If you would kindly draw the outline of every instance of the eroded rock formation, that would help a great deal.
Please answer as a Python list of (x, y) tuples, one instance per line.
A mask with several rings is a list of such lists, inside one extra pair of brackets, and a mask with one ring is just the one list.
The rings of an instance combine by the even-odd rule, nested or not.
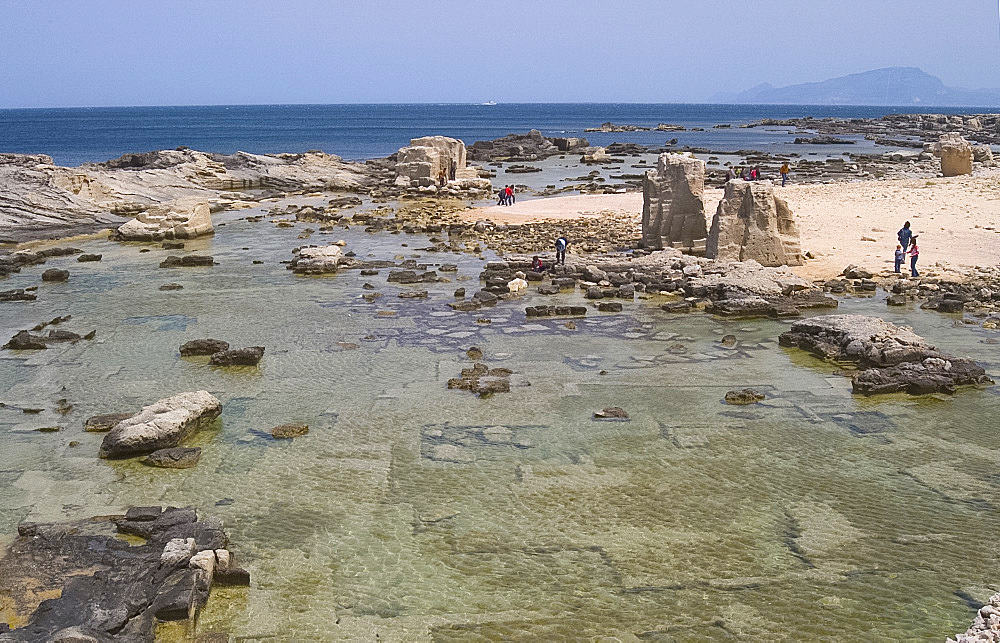
[(910, 329), (896, 326), (879, 318), (859, 315), (826, 315), (795, 322), (789, 331), (780, 335), (779, 342), (782, 346), (798, 347), (824, 359), (856, 362), (863, 368), (852, 379), (854, 392), (868, 395), (901, 392), (920, 394), (935, 392), (953, 393), (959, 385), (992, 384), (984, 369), (968, 358), (958, 358), (939, 351)]
[(194, 206), (189, 212), (181, 212), (169, 207), (159, 207), (151, 208), (117, 228), (116, 237), (121, 240), (160, 241), (167, 239), (188, 239), (214, 233), (209, 204), (202, 203)]
[(697, 253), (705, 252), (707, 235), (704, 208), (705, 163), (690, 155), (669, 154), (660, 154), (656, 169), (646, 172), (643, 179), (643, 190), (642, 241), (647, 248), (659, 249), (670, 247)]
[(715, 214), (708, 236), (706, 252), (707, 257), (723, 261), (741, 261), (754, 260), (764, 266), (801, 265), (803, 260), (799, 239), (799, 232), (787, 202), (775, 195), (770, 181), (745, 182), (741, 180), (727, 181), (724, 196)]
[(407, 186), (434, 186), (442, 175), (448, 180), (455, 180), (459, 175), (459, 170), (466, 170), (466, 148), (464, 143), (457, 139), (441, 136), (430, 136), (411, 139), (410, 146), (402, 148), (397, 153), (396, 171), (398, 176), (397, 183)]
[(961, 136), (960, 132), (942, 133), (938, 142), (932, 146), (933, 153), (941, 158), (941, 169), (943, 176), (947, 177), (971, 174), (974, 157), (972, 145)]

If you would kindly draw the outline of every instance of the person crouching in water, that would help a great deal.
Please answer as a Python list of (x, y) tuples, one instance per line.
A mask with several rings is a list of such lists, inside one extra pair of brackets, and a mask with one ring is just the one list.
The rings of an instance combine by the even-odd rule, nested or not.
[(916, 268), (916, 264), (919, 256), (919, 251), (917, 243), (917, 236), (915, 235), (911, 238), (909, 254), (911, 258), (910, 264), (912, 277), (918, 277), (919, 275)]
[(534, 272), (539, 273), (544, 272), (546, 268), (539, 256), (535, 255), (532, 260), (531, 269)]
[(555, 264), (557, 265), (561, 263), (565, 266), (565, 259), (566, 253), (569, 243), (567, 239), (561, 236), (555, 241), (556, 255), (556, 259)]
[(898, 274), (900, 271), (901, 266), (905, 259), (905, 254), (903, 250), (901, 245), (897, 245), (895, 252), (895, 265), (894, 272)]

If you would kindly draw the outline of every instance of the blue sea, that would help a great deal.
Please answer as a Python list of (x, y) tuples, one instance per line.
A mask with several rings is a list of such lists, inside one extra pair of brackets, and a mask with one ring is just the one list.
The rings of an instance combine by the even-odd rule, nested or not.
[[(185, 146), (207, 152), (232, 153), (239, 150), (255, 153), (302, 152), (316, 148), (353, 161), (388, 156), (414, 137), (439, 134), (459, 138), (469, 144), (535, 128), (550, 136), (585, 136), (596, 146), (618, 141), (658, 146), (675, 137), (681, 146), (708, 147), (716, 150), (741, 149), (783, 150), (790, 142), (789, 134), (769, 128), (739, 129), (712, 129), (713, 124), (741, 124), (765, 118), (820, 117), (860, 118), (881, 116), (890, 113), (960, 113), (969, 109), (924, 107), (806, 106), (677, 104), (405, 104), (261, 105), (33, 109), (0, 109), (0, 152), (49, 154), (58, 164), (71, 166), (110, 159), (128, 153)], [(583, 133), (584, 128), (597, 126), (606, 121), (647, 126), (662, 122), (706, 129), (702, 132)]]

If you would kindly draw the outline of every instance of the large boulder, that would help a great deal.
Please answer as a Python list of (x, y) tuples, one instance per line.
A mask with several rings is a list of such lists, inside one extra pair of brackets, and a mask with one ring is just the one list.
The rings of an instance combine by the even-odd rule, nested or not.
[(941, 135), (939, 141), (933, 147), (933, 151), (941, 160), (941, 168), (943, 176), (947, 177), (971, 174), (974, 156), (972, 145), (956, 132), (950, 132)]
[(706, 247), (706, 257), (723, 261), (741, 261), (754, 260), (766, 267), (802, 265), (803, 261), (798, 230), (788, 203), (775, 195), (770, 181), (745, 182), (741, 180), (727, 181), (723, 198), (713, 219)]
[(164, 399), (145, 407), (137, 414), (120, 422), (104, 437), (99, 454), (102, 458), (126, 457), (151, 453), (157, 450), (176, 446), (184, 439), (221, 414), (221, 402), (207, 391), (196, 391), (183, 393)]
[(656, 169), (646, 172), (643, 178), (643, 192), (642, 237), (644, 245), (649, 248), (661, 249), (667, 246), (692, 251), (705, 251), (707, 234), (704, 208), (704, 189), (705, 167), (704, 162), (692, 156), (666, 153), (660, 155)]
[(189, 212), (179, 212), (166, 208), (153, 208), (118, 227), (116, 237), (120, 240), (153, 241), (161, 241), (165, 239), (187, 239), (214, 233), (210, 208), (207, 204), (198, 204)]
[(397, 152), (396, 171), (401, 183), (417, 186), (427, 186), (436, 184), (440, 175), (444, 173), (448, 180), (455, 180), (460, 170), (465, 170), (467, 164), (465, 143), (460, 140), (442, 136), (429, 136), (411, 139), (410, 146), (402, 148)]

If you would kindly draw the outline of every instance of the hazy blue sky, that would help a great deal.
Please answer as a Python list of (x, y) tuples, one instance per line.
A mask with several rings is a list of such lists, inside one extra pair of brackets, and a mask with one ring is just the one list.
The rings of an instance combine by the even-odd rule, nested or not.
[(919, 66), (949, 85), (969, 88), (1000, 87), (997, 1), (993, 0), (659, 0), (554, 0), (458, 1), (333, 0), (63, 1), (0, 0), (0, 107), (270, 103), (401, 102), (644, 102), (703, 101), (716, 91), (739, 91), (764, 81), (780, 86), (888, 66)]

